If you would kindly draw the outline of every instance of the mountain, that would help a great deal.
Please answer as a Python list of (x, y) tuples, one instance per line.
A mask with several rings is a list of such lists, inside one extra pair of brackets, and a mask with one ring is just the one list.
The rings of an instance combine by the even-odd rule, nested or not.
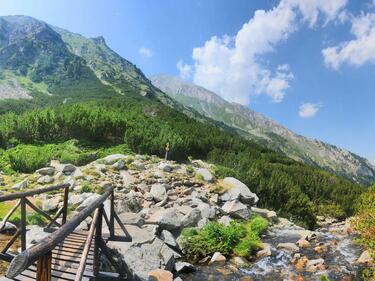
[(204, 88), (184, 81), (177, 77), (165, 75), (158, 75), (151, 77), (152, 83), (177, 101), (196, 110), (200, 113), (208, 117), (226, 124), (239, 130), (242, 135), (255, 140), (272, 148), (283, 152), (290, 157), (294, 159), (335, 173), (355, 181), (368, 184), (375, 180), (375, 167), (366, 159), (348, 151), (315, 139), (311, 139), (297, 134), (286, 128), (273, 120), (242, 105), (228, 102), (216, 94)]

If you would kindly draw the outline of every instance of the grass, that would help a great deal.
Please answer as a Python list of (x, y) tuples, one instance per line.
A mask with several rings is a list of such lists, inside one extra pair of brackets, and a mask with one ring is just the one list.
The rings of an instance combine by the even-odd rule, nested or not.
[[(40, 214), (33, 211), (28, 210), (27, 213), (26, 218), (27, 224), (32, 225), (37, 225), (41, 226), (46, 224), (47, 220), (42, 216)], [(15, 202), (1, 202), (0, 205), (0, 219), (1, 221), (14, 206)], [(17, 208), (15, 212), (12, 215), (9, 220), (9, 222), (13, 223), (19, 226), (21, 219), (21, 213), (20, 208)]]
[(200, 230), (193, 228), (187, 228), (182, 231), (182, 245), (187, 257), (193, 261), (196, 261), (216, 252), (220, 252), (224, 255), (234, 255), (244, 257), (250, 257), (257, 249), (261, 248), (262, 241), (259, 235), (267, 229), (268, 223), (264, 218), (255, 215), (250, 221), (232, 221), (229, 226), (226, 226), (217, 222), (211, 222), (206, 225)]

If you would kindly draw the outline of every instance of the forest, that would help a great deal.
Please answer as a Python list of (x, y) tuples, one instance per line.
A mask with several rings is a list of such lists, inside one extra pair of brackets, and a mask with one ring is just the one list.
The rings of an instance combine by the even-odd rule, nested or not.
[[(94, 101), (48, 107), (16, 113), (12, 112), (0, 115), (0, 169), (9, 173), (22, 172), (30, 172), (46, 164), (50, 159), (64, 152), (66, 160), (76, 159), (65, 155), (70, 152), (78, 154), (78, 164), (83, 164), (100, 156), (97, 151), (114, 147), (120, 148), (125, 152), (130, 150), (136, 153), (163, 156), (165, 151), (165, 145), (168, 141), (171, 147), (170, 156), (171, 160), (186, 161), (189, 157), (206, 160), (216, 165), (217, 175), (222, 176), (235, 176), (248, 185), (250, 189), (260, 197), (259, 205), (277, 211), (280, 215), (291, 219), (301, 225), (313, 228), (316, 223), (316, 215), (329, 215), (337, 217), (345, 217), (353, 214), (354, 203), (367, 188), (327, 172), (295, 161), (279, 153), (262, 147), (255, 143), (223, 130), (218, 126), (199, 122), (159, 103), (149, 101), (127, 100)], [(60, 144), (73, 139), (78, 151), (66, 150)]]

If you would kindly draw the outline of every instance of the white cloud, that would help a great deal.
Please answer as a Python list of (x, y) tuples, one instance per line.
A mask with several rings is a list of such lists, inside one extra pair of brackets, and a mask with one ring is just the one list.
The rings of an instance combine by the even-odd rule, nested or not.
[(153, 51), (150, 49), (145, 47), (141, 47), (138, 51), (140, 55), (146, 58), (151, 58), (153, 55)]
[(321, 106), (321, 105), (316, 103), (312, 103), (308, 102), (303, 104), (299, 107), (299, 116), (303, 118), (310, 118), (315, 116), (319, 110)]
[(363, 14), (358, 17), (353, 17), (351, 20), (352, 23), (351, 32), (354, 35), (355, 39), (344, 42), (336, 46), (325, 48), (322, 52), (324, 58), (325, 64), (335, 70), (338, 70), (342, 64), (346, 63), (353, 66), (358, 67), (363, 65), (366, 63), (375, 63), (375, 13), (366, 13), (368, 14)]
[(315, 26), (321, 13), (327, 22), (335, 18), (346, 4), (346, 0), (315, 0), (311, 1), (301, 0), (281, 0), (277, 6), (268, 11), (260, 10), (255, 11), (254, 16), (246, 23), (242, 27), (235, 36), (225, 35), (221, 37), (214, 36), (199, 47), (193, 49), (194, 66), (191, 66), (194, 83), (201, 85), (217, 93), (227, 100), (243, 104), (248, 104), (252, 96), (263, 94), (269, 96), (274, 103), (282, 101), (294, 77), (288, 65), (281, 65), (273, 69), (266, 67), (262, 61), (262, 56), (273, 51), (278, 44), (286, 40), (291, 34), (297, 30), (300, 18), (311, 26)]
[(192, 69), (191, 65), (186, 64), (181, 60), (179, 60), (176, 66), (179, 71), (180, 77), (184, 79), (186, 79), (190, 78), (192, 70)]

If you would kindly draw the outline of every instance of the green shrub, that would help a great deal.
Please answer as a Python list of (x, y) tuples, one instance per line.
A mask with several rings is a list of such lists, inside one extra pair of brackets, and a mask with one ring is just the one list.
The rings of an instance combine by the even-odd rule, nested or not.
[(30, 225), (37, 225), (41, 226), (46, 224), (47, 220), (41, 215), (39, 213), (33, 212), (34, 213), (27, 214), (27, 223)]
[(327, 275), (320, 275), (319, 280), (322, 281), (330, 281), (330, 280)]
[(217, 222), (211, 222), (206, 225), (200, 230), (189, 228), (182, 230), (182, 241), (183, 247), (186, 252), (187, 257), (193, 260), (198, 260), (216, 252), (220, 252), (225, 255), (235, 254), (239, 256), (248, 257), (257, 249), (261, 247), (261, 240), (259, 236), (267, 227), (268, 225), (267, 221), (261, 217), (255, 216), (250, 221), (240, 222), (232, 221), (229, 226), (226, 226)]
[(81, 186), (80, 193), (91, 193), (93, 190), (92, 186), (88, 183), (86, 182)]

